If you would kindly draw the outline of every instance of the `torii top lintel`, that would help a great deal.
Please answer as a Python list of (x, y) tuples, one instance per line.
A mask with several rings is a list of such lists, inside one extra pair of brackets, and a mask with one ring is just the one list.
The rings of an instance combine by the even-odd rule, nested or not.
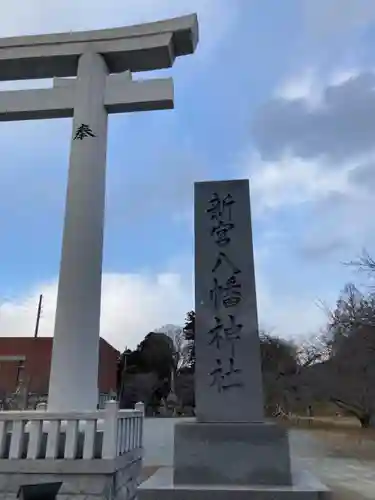
[(176, 57), (191, 54), (195, 51), (198, 40), (198, 27), (197, 16), (193, 14), (163, 21), (118, 28), (81, 32), (76, 32), (42, 35), (33, 35), (0, 39), (0, 81), (62, 77), (71, 77), (76, 75), (79, 56), (87, 50), (94, 51), (103, 55), (110, 73), (118, 73), (128, 70), (133, 72), (153, 70), (171, 67)]

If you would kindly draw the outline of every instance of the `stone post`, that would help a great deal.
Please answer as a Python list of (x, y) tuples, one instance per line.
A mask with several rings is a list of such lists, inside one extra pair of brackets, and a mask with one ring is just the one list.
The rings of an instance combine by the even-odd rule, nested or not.
[(247, 181), (197, 182), (195, 189), (195, 333), (196, 362), (195, 375), (196, 413), (198, 422), (262, 422), (264, 416), (260, 348), (258, 329), (257, 308), (249, 194), (249, 186)]
[(96, 410), (98, 401), (98, 365), (101, 295), (102, 258), (105, 196), (106, 151), (107, 139), (107, 112), (104, 105), (106, 78), (108, 71), (102, 55), (89, 52), (82, 55), (79, 60), (76, 85), (74, 87), (74, 113), (62, 250), (49, 389), (48, 411), (67, 411)]
[(145, 413), (145, 406), (143, 402), (137, 402), (134, 407), (135, 410), (142, 412), (143, 416)]

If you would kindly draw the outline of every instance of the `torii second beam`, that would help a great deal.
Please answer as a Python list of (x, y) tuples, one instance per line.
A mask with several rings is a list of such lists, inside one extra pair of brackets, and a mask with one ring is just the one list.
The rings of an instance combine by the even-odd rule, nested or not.
[[(77, 83), (75, 79), (55, 79), (53, 88), (7, 91), (0, 91), (0, 121), (12, 121), (46, 119), (73, 117), (75, 104), (74, 91)], [(129, 78), (129, 73), (123, 74), (106, 76), (106, 83), (104, 105), (108, 113), (118, 113), (170, 109), (174, 108), (173, 89), (173, 78), (143, 80), (133, 81)]]

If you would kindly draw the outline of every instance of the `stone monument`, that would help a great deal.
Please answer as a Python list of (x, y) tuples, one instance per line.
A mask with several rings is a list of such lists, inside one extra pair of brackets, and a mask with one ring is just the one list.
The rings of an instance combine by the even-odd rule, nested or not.
[(195, 184), (195, 300), (196, 322), (196, 366), (195, 370), (196, 420), (175, 425), (174, 441), (174, 466), (170, 469), (160, 469), (139, 487), (138, 500), (234, 500), (238, 499), (275, 500), (282, 499), (321, 500), (323, 494), (329, 496), (329, 491), (306, 472), (292, 470), (287, 430), (264, 420), (260, 347), (258, 328), (249, 193), (249, 182), (244, 180), (213, 182), (200, 182)]
[(194, 53), (198, 40), (198, 26), (196, 14), (173, 19), (134, 26), (92, 31), (18, 37), (0, 39), (0, 81), (53, 78), (53, 88), (0, 92), (0, 121), (27, 120), (67, 117), (73, 118), (66, 204), (49, 391), (48, 410), (56, 412), (96, 410), (98, 401), (98, 364), (105, 192), (107, 132), (108, 113), (117, 113), (169, 109), (174, 107), (173, 82), (171, 78), (132, 81), (131, 72), (147, 71), (172, 67), (176, 57)]

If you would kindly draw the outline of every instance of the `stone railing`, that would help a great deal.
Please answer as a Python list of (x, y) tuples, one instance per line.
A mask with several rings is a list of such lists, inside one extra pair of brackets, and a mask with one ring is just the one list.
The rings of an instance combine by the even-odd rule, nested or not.
[(142, 448), (143, 413), (141, 408), (133, 410), (119, 410), (117, 401), (107, 401), (104, 410), (89, 412), (54, 413), (43, 411), (12, 411), (0, 412), (0, 461), (9, 460), (76, 460), (115, 460), (132, 451)]

